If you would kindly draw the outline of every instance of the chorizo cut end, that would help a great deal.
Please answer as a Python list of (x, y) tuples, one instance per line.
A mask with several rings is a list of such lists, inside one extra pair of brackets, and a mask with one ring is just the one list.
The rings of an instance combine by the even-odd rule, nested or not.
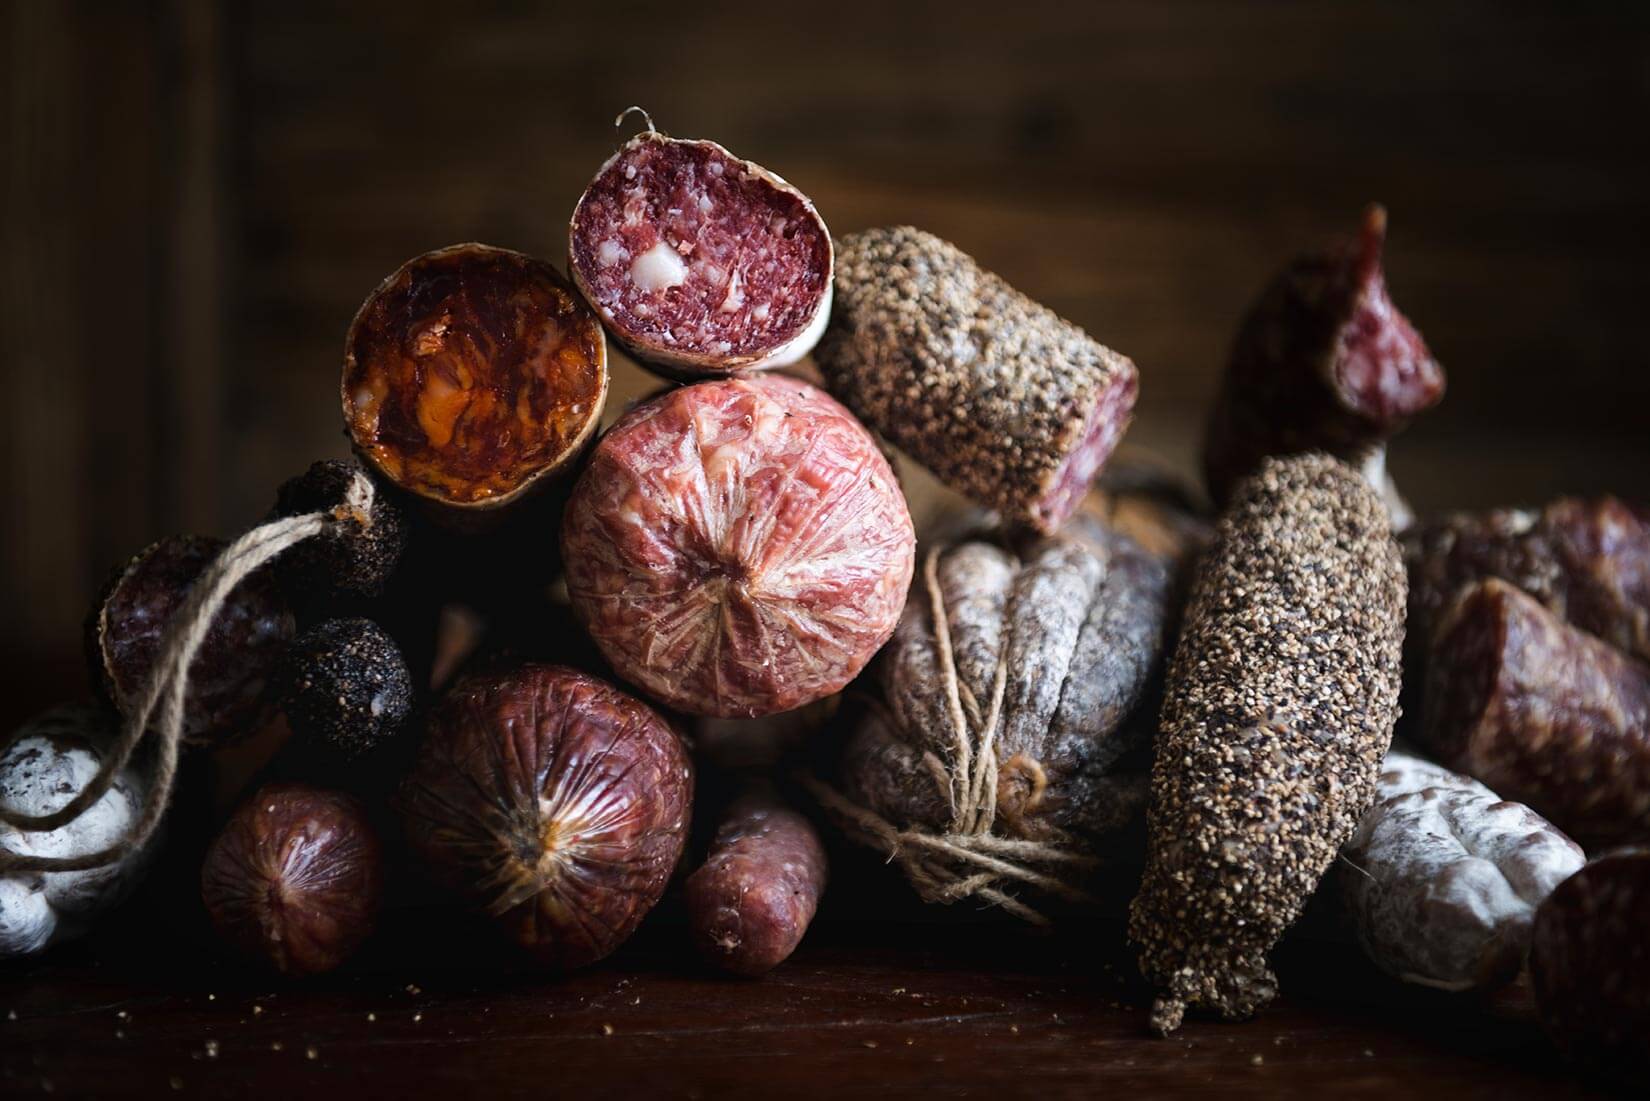
[(573, 610), (618, 674), (668, 706), (694, 715), (753, 717), (793, 709), (837, 692), (861, 670), (895, 629), (912, 575), (915, 539), (911, 518), (889, 465), (869, 433), (840, 405), (814, 386), (777, 374), (705, 382), (673, 391), (634, 410), (605, 435), (572, 493), (561, 530), (567, 586)]
[(677, 377), (699, 377), (792, 364), (813, 348), (825, 326), (832, 295), (833, 247), (829, 233), (812, 203), (787, 181), (711, 141), (674, 139), (650, 130), (632, 139), (605, 163), (576, 206), (570, 224), (570, 269), (579, 287), (620, 344), (637, 359)]
[(560, 969), (581, 966), (605, 957), (627, 939), (662, 895), (684, 849), (694, 780), (686, 750), (669, 723), (646, 705), (587, 675), (562, 666), (528, 664), (476, 674), (460, 682), (434, 710), (419, 757), (399, 797), (410, 846), (435, 879), (493, 916), (509, 938), (547, 965)]
[(600, 323), (576, 291), (552, 266), (522, 254), (479, 244), (462, 244), (424, 254), (404, 264), (368, 297), (349, 328), (342, 380), (343, 412), (356, 451), (393, 485), (435, 504), (438, 511), (493, 509), (510, 503), (570, 465), (595, 433), (608, 390), (605, 339)]

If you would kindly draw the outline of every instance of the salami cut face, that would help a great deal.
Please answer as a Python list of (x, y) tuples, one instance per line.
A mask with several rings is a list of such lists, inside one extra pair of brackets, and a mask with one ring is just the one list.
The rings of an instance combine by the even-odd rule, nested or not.
[(873, 438), (844, 408), (816, 387), (780, 375), (710, 381), (673, 391), (630, 412), (600, 441), (565, 510), (562, 534), (567, 586), (574, 611), (618, 673), (667, 705), (691, 714), (752, 718), (795, 708), (840, 690), (893, 633), (913, 570), (914, 531), (903, 496)]
[(783, 179), (709, 141), (677, 140), (650, 130), (631, 140), (603, 166), (575, 208), (570, 228), (570, 267), (576, 282), (618, 341), (638, 359), (674, 375), (696, 377), (796, 362), (816, 344), (828, 315), (832, 284), (832, 244), (827, 228), (809, 200)]
[(607, 393), (605, 339), (598, 319), (554, 267), (521, 254), (478, 244), (464, 244), (421, 255), (401, 267), (366, 300), (350, 327), (341, 390), (346, 424), (357, 451), (393, 485), (439, 505), (459, 509), (489, 509), (512, 502), (545, 477), (565, 468), (594, 434)]

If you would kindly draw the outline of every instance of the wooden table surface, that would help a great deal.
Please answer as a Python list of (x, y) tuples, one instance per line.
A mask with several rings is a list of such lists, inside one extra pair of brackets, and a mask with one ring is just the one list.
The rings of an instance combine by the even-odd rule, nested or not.
[(669, 896), (633, 940), (596, 967), (560, 978), (536, 973), (487, 930), (435, 911), (400, 910), (347, 972), (304, 983), (282, 982), (223, 958), (194, 913), (135, 908), (87, 941), (0, 973), (0, 1096), (218, 1096), (292, 1098), (350, 1092), (364, 1096), (597, 1097), (1027, 1096), (1390, 1096), (1396, 1091), (1504, 1098), (1604, 1095), (1564, 1067), (1542, 1034), (1527, 990), (1517, 985), (1488, 998), (1447, 995), (1387, 980), (1346, 943), (1296, 936), (1275, 956), (1283, 996), (1256, 1019), (1238, 1024), (1194, 1017), (1169, 1040), (1145, 1032), (1148, 993), (1129, 965), (1115, 911), (1059, 936), (1038, 935), (970, 908), (925, 908), (874, 858), (837, 847), (828, 903), (797, 955), (761, 981), (724, 978), (704, 970), (691, 955), (677, 902)]

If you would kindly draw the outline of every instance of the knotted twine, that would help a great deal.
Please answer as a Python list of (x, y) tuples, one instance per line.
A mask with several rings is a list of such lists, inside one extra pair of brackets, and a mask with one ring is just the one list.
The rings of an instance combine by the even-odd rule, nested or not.
[[(1009, 639), (1005, 637), (999, 652), (989, 705), (983, 716), (974, 697), (961, 682), (952, 646), (945, 600), (937, 577), (941, 546), (930, 549), (922, 566), (952, 737), (950, 768), (927, 752), (928, 765), (947, 779), (952, 817), (945, 832), (897, 826), (813, 776), (802, 776), (802, 783), (849, 836), (896, 862), (925, 902), (950, 903), (974, 896), (1035, 925), (1050, 925), (1049, 918), (1008, 891), (1016, 884), (1029, 885), (1057, 898), (1077, 904), (1094, 904), (1094, 898), (1068, 881), (1098, 865), (1096, 857), (1049, 842), (1005, 837), (992, 832), (997, 806), (999, 767), (996, 747), (1008, 677)], [(891, 714), (885, 718), (898, 731), (900, 727)]]
[[(73, 799), (54, 812), (41, 815), (23, 814), (0, 805), (0, 820), (25, 833), (56, 830), (80, 817), (105, 795), (149, 733), (156, 739), (158, 756), (153, 781), (147, 786), (141, 814), (122, 838), (98, 851), (70, 856), (47, 856), (17, 853), (0, 845), (0, 873), (80, 871), (115, 863), (144, 847), (158, 827), (169, 804), (176, 776), (189, 683), (189, 670), (227, 598), (240, 582), (287, 550), (315, 536), (369, 523), (375, 491), (371, 478), (358, 469), (347, 486), (343, 502), (333, 508), (270, 521), (245, 533), (222, 551), (198, 577), (166, 628), (159, 656), (135, 707), (124, 711), (119, 737), (102, 758), (98, 771)], [(157, 727), (149, 726), (158, 707), (161, 716)]]

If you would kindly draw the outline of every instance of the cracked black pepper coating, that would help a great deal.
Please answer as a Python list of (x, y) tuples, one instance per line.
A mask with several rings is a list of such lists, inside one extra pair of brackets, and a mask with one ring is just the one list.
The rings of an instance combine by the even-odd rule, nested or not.
[[(1007, 519), (1051, 534), (1070, 512), (1128, 424), (1138, 387), (1138, 372), (1132, 360), (1101, 345), (1080, 328), (1018, 292), (947, 241), (907, 226), (851, 233), (837, 242), (836, 301), (832, 322), (814, 355), (830, 389), (862, 419), (961, 493), (1002, 512)], [(1075, 478), (1067, 478), (1066, 464), (1076, 456)]]
[(415, 696), (411, 674), (395, 641), (377, 624), (365, 618), (343, 618), (324, 621), (302, 633), (293, 643), (288, 654), (281, 701), (294, 734), (317, 744), (324, 744), (348, 757), (357, 757), (394, 735), (410, 714)]
[(313, 589), (327, 593), (371, 597), (379, 596), (400, 561), (408, 539), (408, 525), (404, 512), (380, 485), (366, 514), (351, 510), (345, 499), (349, 484), (361, 467), (353, 461), (322, 460), (280, 486), (271, 519), (331, 509), (348, 522), (295, 546), (281, 560), (282, 573), (294, 591)]
[(1173, 1031), (1188, 1005), (1212, 1007), (1230, 1019), (1246, 1016), (1266, 1004), (1277, 991), (1266, 953), (1295, 919), (1370, 803), (1397, 716), (1406, 578), (1379, 494), (1349, 467), (1320, 453), (1268, 460), (1240, 486), (1198, 571), (1169, 677), (1152, 778), (1147, 869), (1131, 909), (1130, 930), (1144, 975), (1163, 992), (1151, 1014), (1155, 1032)]

